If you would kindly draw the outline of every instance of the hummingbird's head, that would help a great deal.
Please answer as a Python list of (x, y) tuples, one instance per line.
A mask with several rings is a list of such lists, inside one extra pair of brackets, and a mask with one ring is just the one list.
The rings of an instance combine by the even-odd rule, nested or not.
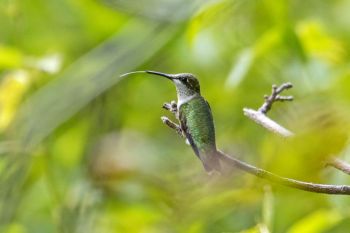
[(198, 80), (194, 75), (189, 73), (169, 74), (153, 71), (145, 71), (150, 74), (159, 75), (167, 78), (171, 80), (175, 84), (179, 98), (184, 98), (198, 94), (199, 96), (200, 94), (200, 85)]
[(155, 71), (136, 71), (132, 72), (126, 73), (120, 76), (120, 77), (124, 77), (131, 74), (140, 73), (147, 73), (155, 75), (162, 76), (170, 80), (175, 84), (177, 92), (178, 98), (180, 100), (186, 100), (190, 97), (197, 96), (195, 95), (200, 95), (200, 85), (198, 80), (194, 75), (189, 73), (169, 74), (164, 73)]

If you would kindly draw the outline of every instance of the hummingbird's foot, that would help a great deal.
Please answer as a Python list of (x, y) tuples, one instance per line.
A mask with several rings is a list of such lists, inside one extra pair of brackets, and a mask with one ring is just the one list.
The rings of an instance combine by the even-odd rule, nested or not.
[(183, 137), (183, 133), (182, 130), (179, 125), (173, 122), (168, 118), (164, 116), (161, 117), (162, 122), (168, 126), (169, 127), (175, 130), (179, 135)]
[(177, 111), (177, 103), (174, 101), (169, 102), (171, 103), (165, 103), (163, 104), (163, 108), (171, 112), (176, 115)]

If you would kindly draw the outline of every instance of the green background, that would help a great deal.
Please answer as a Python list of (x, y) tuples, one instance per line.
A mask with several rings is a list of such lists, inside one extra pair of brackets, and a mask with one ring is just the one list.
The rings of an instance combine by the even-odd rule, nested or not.
[[(10, 233), (91, 232), (101, 233), (118, 232), (183, 232), (187, 233), (208, 232), (286, 232), (291, 233), (348, 232), (350, 228), (350, 197), (315, 194), (271, 184), (238, 170), (221, 177), (209, 177), (192, 151), (177, 134), (161, 123), (160, 116), (171, 115), (161, 108), (163, 103), (176, 98), (174, 86), (167, 80), (139, 74), (121, 79), (119, 74), (137, 70), (154, 70), (170, 73), (191, 72), (200, 79), (202, 93), (211, 105), (215, 122), (218, 147), (227, 153), (286, 177), (319, 183), (346, 184), (350, 182), (349, 176), (323, 165), (328, 156), (334, 156), (350, 161), (349, 129), (350, 77), (349, 51), (350, 47), (350, 0), (344, 0), (277, 0), (220, 0), (214, 1), (150, 0), (0, 0), (0, 232)], [(294, 88), (284, 93), (293, 95), (295, 99), (292, 103), (276, 103), (268, 116), (297, 134), (292, 139), (284, 139), (265, 130), (244, 116), (242, 109), (246, 107), (257, 109), (263, 102), (263, 95), (270, 93), (272, 84), (280, 84), (288, 81), (294, 83)]]

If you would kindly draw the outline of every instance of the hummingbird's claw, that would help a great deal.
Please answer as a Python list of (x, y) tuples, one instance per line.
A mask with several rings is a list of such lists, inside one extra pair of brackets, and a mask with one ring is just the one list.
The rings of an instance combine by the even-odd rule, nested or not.
[(173, 122), (168, 118), (164, 116), (162, 116), (161, 119), (164, 124), (173, 129), (181, 136), (183, 136), (182, 130), (179, 125)]
[(174, 101), (169, 102), (171, 103), (164, 103), (162, 107), (167, 110), (173, 113), (174, 114), (178, 113), (177, 112), (177, 103)]
[(161, 119), (164, 124), (167, 124), (168, 121), (170, 121), (167, 117), (163, 116), (162, 115)]
[(171, 109), (171, 105), (168, 103), (164, 103), (162, 107), (165, 109), (170, 111)]

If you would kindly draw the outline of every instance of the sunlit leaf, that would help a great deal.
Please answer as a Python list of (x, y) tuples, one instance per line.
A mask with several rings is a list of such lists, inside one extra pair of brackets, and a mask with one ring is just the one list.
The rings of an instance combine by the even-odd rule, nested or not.
[(254, 227), (238, 232), (240, 233), (261, 233), (258, 226), (254, 226)]
[(198, 10), (190, 21), (190, 23), (187, 30), (187, 37), (190, 42), (190, 43), (194, 43), (195, 39), (200, 33), (202, 29), (205, 29), (208, 24), (215, 22), (215, 18), (218, 17), (218, 14), (222, 14), (224, 9), (231, 6), (232, 2), (230, 2), (226, 0), (221, 0), (217, 1), (207, 1), (207, 3), (202, 5), (199, 10)]
[(226, 86), (230, 88), (237, 86), (244, 78), (251, 68), (254, 63), (259, 58), (266, 55), (273, 50), (273, 48), (279, 44), (283, 35), (283, 31), (278, 28), (274, 28), (267, 31), (256, 41), (254, 45), (250, 47), (245, 49), (239, 53), (232, 66), (231, 70), (229, 74), (226, 82)]
[(12, 223), (14, 224), (10, 224), (4, 231), (4, 233), (24, 233), (28, 232), (23, 225), (16, 223)]
[(19, 70), (11, 72), (4, 75), (3, 79), (1, 80), (0, 87), (0, 110), (1, 108), (0, 117), (0, 131), (4, 130), (10, 124), (14, 117), (16, 112), (17, 112), (18, 106), (21, 102), (23, 96), (29, 88), (31, 83), (30, 74), (23, 70)]
[(243, 50), (238, 56), (234, 63), (226, 81), (226, 86), (229, 87), (234, 87), (238, 85), (240, 83), (247, 73), (252, 65), (256, 56), (252, 50), (253, 49), (248, 48), (248, 49)]
[(281, 43), (281, 41), (284, 31), (279, 28), (272, 28), (264, 33), (255, 43), (254, 46), (254, 51), (256, 56), (259, 57), (266, 55), (268, 53), (272, 52), (274, 47), (280, 43)]
[(338, 212), (329, 210), (319, 210), (310, 214), (293, 225), (287, 232), (290, 233), (320, 233), (324, 231), (324, 230), (333, 226), (339, 222), (342, 218), (340, 214)]
[(80, 157), (83, 153), (87, 135), (88, 128), (88, 124), (83, 121), (74, 127), (69, 129), (62, 135), (56, 139), (54, 144), (52, 147), (53, 152), (53, 156), (55, 156), (57, 162), (61, 164), (66, 167), (71, 168), (75, 167), (80, 161), (81, 163)]
[(18, 49), (11, 47), (4, 46), (0, 44), (0, 70), (5, 68), (6, 69), (13, 68), (17, 68), (21, 66), (23, 62), (23, 55)]
[(298, 24), (296, 30), (299, 37), (304, 48), (310, 56), (317, 58), (322, 59), (331, 64), (343, 62), (345, 55), (345, 50), (342, 42), (339, 40), (333, 37), (327, 33), (323, 26), (319, 22), (313, 21), (303, 21)]

